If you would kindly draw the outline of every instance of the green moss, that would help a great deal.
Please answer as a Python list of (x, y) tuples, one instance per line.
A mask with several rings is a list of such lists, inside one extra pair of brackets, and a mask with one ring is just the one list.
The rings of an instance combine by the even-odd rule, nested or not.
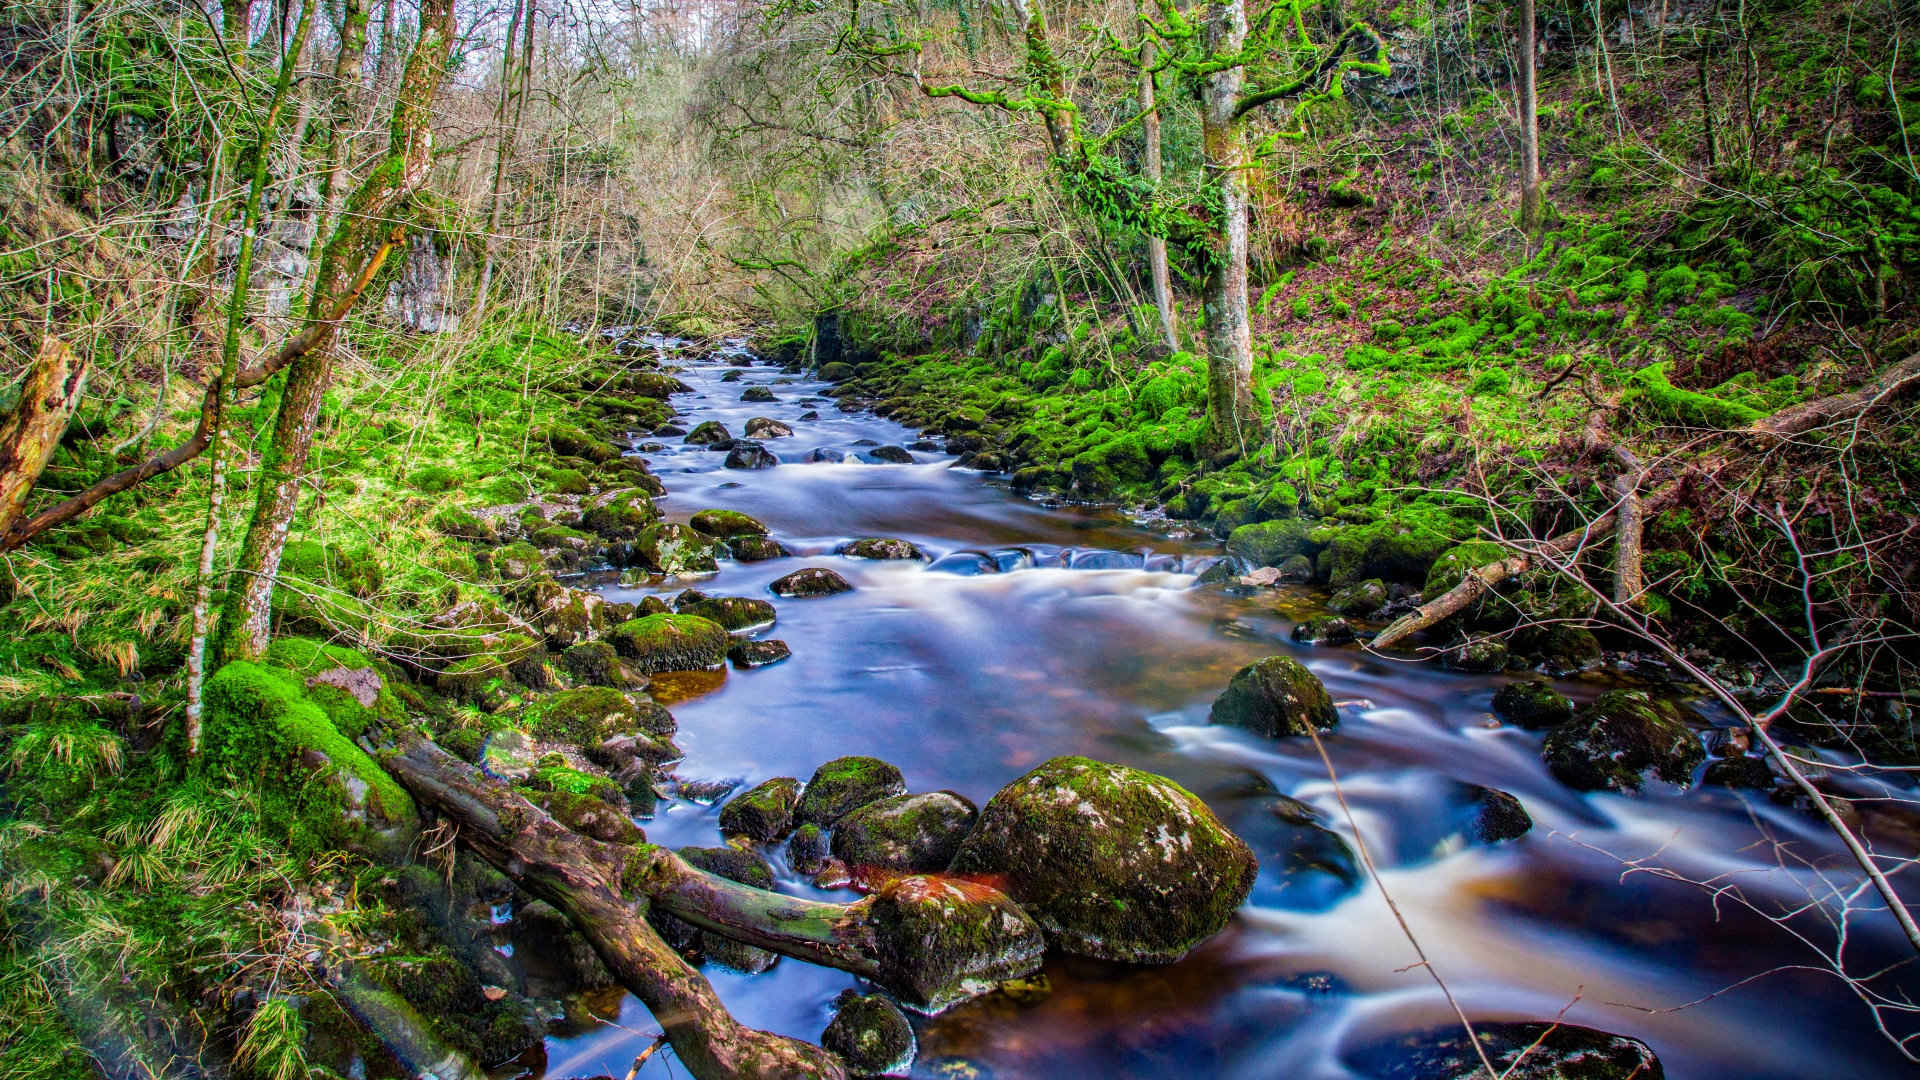
[(896, 766), (877, 758), (861, 756), (844, 756), (822, 764), (809, 780), (796, 810), (797, 821), (829, 827), (846, 814), (876, 800), (905, 793), (904, 777)]
[(1340, 718), (1322, 682), (1297, 661), (1285, 656), (1271, 656), (1241, 668), (1211, 706), (1208, 722), (1245, 728), (1270, 737), (1307, 734), (1311, 731), (1334, 727)]
[(408, 484), (418, 490), (431, 494), (436, 494), (451, 490), (458, 485), (463, 478), (459, 471), (446, 466), (433, 465), (418, 469), (408, 476)]
[(644, 675), (667, 671), (710, 669), (721, 665), (731, 639), (726, 630), (710, 620), (689, 614), (661, 613), (630, 620), (614, 628), (607, 636), (618, 652)]
[(1627, 400), (1637, 409), (1658, 420), (1686, 426), (1727, 429), (1747, 426), (1764, 418), (1765, 414), (1749, 406), (1672, 386), (1667, 377), (1664, 363), (1651, 365), (1635, 372), (1630, 381), (1631, 391)]
[(743, 513), (731, 510), (707, 509), (693, 514), (689, 521), (692, 528), (709, 537), (730, 538), (749, 536), (767, 536), (769, 531), (761, 522)]

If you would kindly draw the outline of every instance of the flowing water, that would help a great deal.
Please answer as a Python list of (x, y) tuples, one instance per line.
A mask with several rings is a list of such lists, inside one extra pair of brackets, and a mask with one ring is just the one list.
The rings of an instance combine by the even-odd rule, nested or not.
[[(1110, 512), (1027, 502), (941, 453), (914, 451), (915, 464), (866, 464), (869, 443), (906, 445), (916, 433), (818, 396), (827, 386), (756, 365), (732, 383), (722, 354), (680, 374), (696, 391), (673, 398), (685, 425), (716, 418), (736, 436), (755, 415), (789, 422), (794, 437), (765, 441), (782, 463), (758, 472), (722, 468), (723, 455), (666, 438), (641, 450), (670, 492), (658, 502), (669, 519), (717, 506), (757, 516), (795, 554), (755, 565), (724, 562), (717, 576), (605, 590), (622, 601), (696, 585), (711, 594), (765, 596), (767, 582), (802, 566), (831, 566), (857, 590), (828, 598), (780, 600), (773, 635), (792, 645), (793, 659), (766, 669), (663, 680), (655, 686), (680, 720), (681, 777), (756, 782), (775, 776), (807, 777), (825, 759), (863, 753), (897, 763), (913, 791), (950, 789), (982, 804), (1002, 785), (1053, 755), (1084, 754), (1169, 775), (1205, 799), (1257, 852), (1262, 872), (1249, 900), (1225, 931), (1174, 966), (1139, 968), (1049, 956), (1046, 997), (990, 996), (916, 1022), (921, 1076), (956, 1058), (993, 1077), (1347, 1077), (1347, 1052), (1365, 1041), (1450, 1020), (1445, 1001), (1350, 850), (1353, 832), (1312, 743), (1207, 726), (1208, 705), (1238, 667), (1274, 652), (1295, 655), (1324, 681), (1340, 706), (1341, 725), (1324, 743), (1386, 888), (1453, 993), (1474, 1017), (1565, 1020), (1636, 1036), (1656, 1048), (1670, 1077), (1875, 1077), (1907, 1073), (1865, 1007), (1831, 976), (1791, 969), (1727, 989), (1772, 968), (1821, 964), (1821, 956), (1769, 920), (1671, 875), (1733, 884), (1766, 912), (1806, 903), (1806, 874), (1779, 870), (1777, 847), (1844, 872), (1837, 843), (1811, 815), (1752, 794), (1659, 788), (1639, 797), (1577, 794), (1551, 778), (1538, 757), (1539, 735), (1494, 723), (1487, 705), (1503, 678), (1460, 675), (1344, 649), (1294, 646), (1287, 631), (1316, 607), (1310, 589), (1238, 597), (1195, 585), (1194, 573), (1220, 552), (1210, 538), (1180, 538)], [(706, 966), (723, 1000), (744, 1023), (815, 1041), (852, 976), (787, 959), (755, 977)], [(548, 1042), (546, 1077), (622, 1076), (657, 1028), (633, 998), (600, 1000), (601, 1024)], [(1515, 793), (1536, 821), (1527, 837), (1491, 848), (1462, 841), (1468, 783)], [(716, 806), (670, 800), (644, 825), (651, 839), (673, 845), (720, 843)], [(1900, 959), (1904, 946), (1890, 920), (1881, 912), (1853, 920), (1848, 958), (1863, 970)], [(872, 562), (832, 555), (835, 545), (861, 535), (907, 538), (939, 562)], [(854, 895), (816, 891), (769, 849), (784, 890), (828, 899)], [(1313, 806), (1329, 833), (1288, 824), (1284, 795)], [(1793, 925), (1819, 945), (1832, 929), (1816, 912)], [(1882, 822), (1880, 842), (1911, 853), (1913, 838)], [(1581, 700), (1613, 684), (1575, 681), (1561, 688)], [(683, 1075), (663, 1053), (640, 1076)], [(752, 385), (771, 387), (776, 403), (741, 403)]]

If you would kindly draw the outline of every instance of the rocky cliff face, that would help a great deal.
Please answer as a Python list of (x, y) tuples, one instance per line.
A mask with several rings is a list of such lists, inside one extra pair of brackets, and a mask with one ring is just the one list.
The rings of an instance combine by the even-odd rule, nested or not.
[(429, 238), (416, 236), (410, 240), (405, 259), (396, 277), (389, 285), (383, 312), (388, 319), (416, 332), (437, 333), (455, 328), (458, 320), (451, 307), (456, 265), (452, 257), (439, 251)]

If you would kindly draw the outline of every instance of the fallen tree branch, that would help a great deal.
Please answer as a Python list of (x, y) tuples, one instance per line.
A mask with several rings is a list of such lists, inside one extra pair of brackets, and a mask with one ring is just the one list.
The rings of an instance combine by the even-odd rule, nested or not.
[[(1383, 650), (1461, 611), (1505, 580), (1524, 572), (1543, 559), (1559, 561), (1592, 542), (1609, 536), (1619, 526), (1619, 514), (1611, 509), (1588, 524), (1469, 571), (1459, 585), (1390, 624), (1368, 644), (1370, 649)], [(1730, 434), (1773, 440), (1804, 434), (1841, 417), (1857, 414), (1920, 380), (1920, 354), (1888, 367), (1870, 382), (1852, 391), (1792, 406)], [(1684, 476), (1665, 483), (1639, 500), (1638, 512), (1643, 518), (1676, 501), (1683, 489)], [(1714, 459), (1696, 468), (1701, 475), (1712, 477), (1731, 464), (1727, 459)]]
[(532, 892), (563, 910), (594, 946), (611, 971), (653, 1011), (681, 1060), (699, 1077), (842, 1075), (838, 1060), (817, 1047), (746, 1028), (730, 1018), (708, 984), (660, 939), (645, 918), (651, 907), (737, 941), (868, 978), (915, 1006), (935, 1011), (1038, 968), (1045, 943), (1034, 921), (998, 891), (972, 882), (926, 876), (907, 876), (852, 904), (821, 903), (753, 888), (698, 870), (662, 846), (606, 843), (574, 833), (509, 788), (421, 737), (411, 736), (386, 758), (385, 766), (419, 801), (453, 821), (463, 843)]

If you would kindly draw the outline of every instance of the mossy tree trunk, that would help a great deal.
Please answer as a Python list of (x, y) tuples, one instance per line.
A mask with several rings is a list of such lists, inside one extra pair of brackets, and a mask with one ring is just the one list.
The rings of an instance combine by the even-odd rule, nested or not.
[(1208, 349), (1208, 412), (1212, 444), (1217, 448), (1245, 449), (1258, 415), (1252, 397), (1252, 354), (1248, 290), (1248, 171), (1250, 160), (1241, 113), (1244, 68), (1229, 59), (1241, 55), (1248, 31), (1244, 0), (1210, 0), (1203, 29), (1205, 56), (1221, 59), (1217, 69), (1203, 76), (1200, 87), (1204, 174), (1210, 197), (1216, 200), (1214, 237), (1204, 283), (1203, 299)]
[[(1160, 115), (1158, 109), (1155, 63), (1156, 40), (1142, 27), (1139, 51), (1139, 104), (1142, 114), (1143, 147), (1141, 168), (1143, 177), (1156, 187), (1162, 182), (1163, 170)], [(1147, 249), (1151, 285), (1163, 340), (1169, 350), (1178, 351), (1180, 346), (1176, 325), (1166, 238), (1148, 234)]]
[[(314, 242), (327, 235), (338, 215), (341, 199), (339, 175), (348, 147), (348, 132), (357, 113), (361, 71), (368, 41), (369, 17), (365, 0), (344, 0), (341, 14), (340, 37), (331, 76), (332, 97), (323, 122), (326, 126), (322, 151), (322, 171), (319, 183), (320, 204), (314, 230)], [(311, 261), (316, 274), (321, 260), (314, 256)], [(307, 283), (310, 291), (314, 278), (311, 274)]]
[[(322, 255), (320, 269), (308, 304), (309, 320), (335, 309), (340, 299), (353, 294), (362, 268), (375, 253), (389, 249), (405, 231), (392, 215), (426, 179), (432, 167), (431, 103), (446, 71), (454, 30), (452, 0), (422, 0), (419, 37), (403, 71), (391, 122), (388, 151), (350, 198)], [(288, 371), (270, 445), (263, 456), (256, 505), (242, 549), (221, 630), (223, 659), (257, 659), (264, 654), (270, 634), (270, 604), (301, 481), (307, 473), (320, 406), (331, 375), (331, 350), (321, 346), (294, 360)]]
[(211, 619), (211, 595), (225, 491), (224, 419), (231, 387), (239, 375), (242, 338), (246, 329), (250, 283), (274, 141), (292, 84), (294, 73), (309, 37), (318, 0), (307, 0), (283, 55), (274, 91), (254, 142), (253, 170), (242, 214), (241, 242), (229, 297), (220, 371), (208, 392), (210, 415), (206, 420), (210, 450), (208, 508), (198, 565), (193, 614), (193, 631), (187, 663), (186, 739), (190, 756), (199, 752), (203, 702), (201, 692), (205, 674), (206, 648)]
[(0, 533), (10, 533), (20, 519), (31, 492), (56, 448), (85, 390), (91, 365), (60, 339), (48, 334), (43, 339), (14, 406), (0, 421)]

